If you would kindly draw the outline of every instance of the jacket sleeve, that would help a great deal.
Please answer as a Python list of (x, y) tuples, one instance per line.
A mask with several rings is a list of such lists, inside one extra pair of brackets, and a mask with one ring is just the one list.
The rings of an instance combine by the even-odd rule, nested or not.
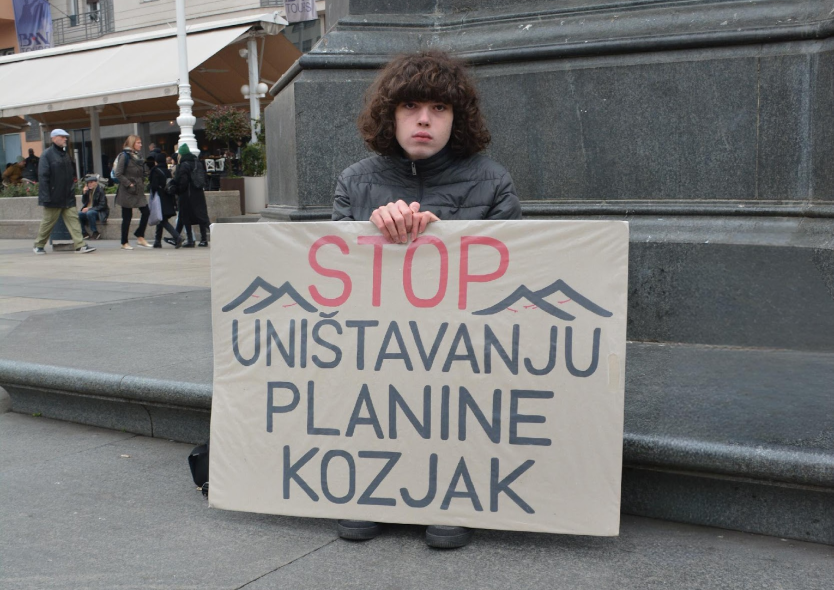
[(98, 186), (92, 200), (93, 204), (93, 209), (100, 212), (108, 210), (109, 208), (107, 204), (105, 191), (99, 186)]
[(50, 154), (48, 149), (40, 158), (38, 171), (39, 185), (38, 189), (39, 195), (39, 201), (49, 201), (50, 197), (50, 187), (51, 179), (49, 161)]
[(189, 175), (190, 173), (190, 169), (187, 162), (182, 162), (177, 166), (174, 181), (177, 187), (177, 194), (185, 194), (187, 191), (190, 179)]
[(337, 180), (331, 220), (336, 221), (344, 220), (349, 221), (355, 220), (351, 209), (351, 201), (343, 175), (340, 175)]
[(508, 220), (521, 219), (521, 208), (512, 179), (509, 173), (505, 171), (500, 180), (496, 192), (496, 196), (487, 214), (486, 219), (494, 219), (499, 220), (504, 219)]
[(120, 185), (123, 184), (128, 184), (132, 181), (122, 173), (127, 170), (123, 160), (126, 156), (126, 152), (122, 151), (115, 159), (113, 166), (114, 174)]

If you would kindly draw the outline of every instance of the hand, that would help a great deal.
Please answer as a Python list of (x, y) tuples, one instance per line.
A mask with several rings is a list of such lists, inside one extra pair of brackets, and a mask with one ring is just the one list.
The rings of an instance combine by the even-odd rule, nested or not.
[(419, 212), (420, 204), (416, 202), (409, 204), (413, 212), (412, 219), (412, 241), (417, 239), (418, 235), (424, 233), (429, 223), (439, 221), (439, 218), (433, 213), (429, 211)]
[(415, 202), (408, 205), (402, 199), (396, 202), (384, 205), (376, 209), (371, 216), (370, 220), (390, 243), (407, 243), (409, 232), (414, 240), (421, 233), (422, 233), (430, 222), (440, 220), (430, 212), (419, 212), (420, 204)]
[(83, 213), (87, 212), (89, 208), (88, 207), (84, 207), (83, 209), (82, 207), (81, 213)]

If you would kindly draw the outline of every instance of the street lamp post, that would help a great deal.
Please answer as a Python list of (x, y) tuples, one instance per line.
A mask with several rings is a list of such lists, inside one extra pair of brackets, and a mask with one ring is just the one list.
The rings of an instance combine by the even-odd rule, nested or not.
[(260, 99), (266, 95), (268, 88), (266, 84), (258, 82), (259, 78), (257, 46), (257, 35), (251, 32), (247, 42), (247, 49), (240, 49), (240, 55), (248, 60), (248, 65), (249, 83), (242, 86), (241, 91), (245, 99), (248, 99), (250, 104), (250, 115), (251, 139), (252, 143), (258, 142), (258, 134), (260, 131)]
[(193, 116), (192, 109), (194, 102), (191, 96), (191, 87), (189, 82), (185, 20), (185, 0), (176, 0), (177, 35), (179, 62), (179, 96), (177, 104), (180, 109), (180, 113), (176, 120), (181, 130), (179, 143), (188, 145), (190, 151), (195, 155), (199, 153), (194, 133), (194, 127), (197, 119)]

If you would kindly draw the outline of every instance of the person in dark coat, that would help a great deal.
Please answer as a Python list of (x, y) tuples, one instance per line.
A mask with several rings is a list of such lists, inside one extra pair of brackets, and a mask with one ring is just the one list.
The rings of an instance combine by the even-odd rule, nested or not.
[[(109, 208), (104, 190), (99, 184), (97, 175), (88, 175), (85, 180), (85, 187), (82, 194), (82, 208), (79, 212), (79, 219), (84, 237), (96, 240), (100, 239), (100, 234), (97, 230), (96, 224), (98, 221), (105, 222), (109, 214)], [(85, 228), (88, 223), (90, 227), (89, 235)]]
[(132, 209), (137, 207), (140, 211), (140, 220), (138, 228), (134, 233), (138, 246), (145, 248), (151, 248), (150, 244), (145, 240), (144, 236), (150, 212), (147, 197), (145, 193), (145, 179), (147, 172), (144, 160), (139, 155), (142, 145), (141, 138), (135, 135), (129, 135), (123, 146), (123, 152), (118, 155), (114, 162), (114, 173), (119, 182), (119, 186), (114, 203), (122, 208), (121, 245), (122, 250), (133, 250), (128, 241), (128, 233), (132, 218)]
[(198, 245), (202, 247), (208, 247), (207, 234), (209, 223), (205, 194), (203, 189), (194, 188), (191, 180), (196, 167), (203, 165), (191, 151), (184, 142), (178, 149), (179, 163), (176, 168), (174, 176), (174, 182), (177, 188), (177, 193), (179, 204), (179, 215), (176, 230), (178, 235), (185, 226), (187, 241), (183, 247), (195, 247), (191, 226), (197, 224), (200, 228), (201, 239)]
[[(171, 235), (171, 240), (176, 248), (180, 248), (183, 244), (183, 240), (168, 220), (177, 214), (176, 207), (175, 198), (167, 194), (166, 187), (167, 178), (164, 171), (168, 169), (158, 164), (158, 160), (155, 155), (151, 155), (146, 159), (146, 163), (149, 169), (149, 191), (151, 195), (155, 194), (159, 195), (161, 206), (162, 219), (156, 226), (155, 240), (153, 244), (153, 248), (161, 248), (163, 228)], [(162, 159), (164, 163), (164, 155)]]
[(47, 254), (44, 248), (58, 219), (62, 218), (73, 240), (76, 253), (89, 253), (97, 249), (86, 245), (82, 236), (82, 232), (78, 217), (75, 195), (74, 166), (66, 148), (70, 135), (62, 129), (56, 129), (51, 132), (52, 145), (44, 151), (40, 159), (38, 175), (40, 179), (38, 199), (38, 204), (43, 207), (43, 215), (37, 238), (34, 244), (34, 254)]
[(34, 149), (29, 148), (28, 152), (28, 156), (25, 160), (25, 166), (23, 174), (23, 178), (32, 182), (38, 182), (38, 175), (39, 157), (34, 154)]
[[(354, 164), (342, 172), (336, 183), (332, 220), (370, 220), (390, 243), (404, 244), (422, 234), (429, 223), (442, 220), (521, 219), (521, 208), (511, 177), (501, 165), (482, 155), (491, 138), (479, 109), (477, 92), (461, 63), (440, 52), (425, 52), (396, 58), (385, 67), (369, 90), (364, 108), (358, 120), (360, 132), (367, 146), (378, 154)], [(426, 544), (439, 549), (465, 546), (471, 538), (471, 530), (465, 527), (432, 525), (426, 529)], [(363, 540), (375, 537), (382, 530), (377, 522), (356, 520), (339, 520), (338, 529), (341, 538)]]

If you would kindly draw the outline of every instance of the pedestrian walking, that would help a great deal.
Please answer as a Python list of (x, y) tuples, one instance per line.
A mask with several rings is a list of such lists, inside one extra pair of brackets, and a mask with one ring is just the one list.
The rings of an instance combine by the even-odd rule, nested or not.
[(34, 249), (35, 254), (46, 254), (45, 246), (58, 218), (62, 218), (71, 235), (76, 253), (87, 253), (97, 250), (86, 245), (83, 239), (76, 206), (74, 175), (74, 167), (66, 148), (70, 134), (62, 129), (56, 129), (51, 132), (52, 145), (44, 151), (40, 159), (38, 175), (40, 179), (38, 199), (38, 204), (43, 207), (43, 215)]
[[(146, 163), (149, 169), (149, 191), (152, 197), (155, 193), (160, 199), (162, 219), (156, 226), (153, 248), (161, 248), (163, 228), (171, 235), (171, 240), (175, 248), (180, 248), (183, 244), (183, 240), (168, 220), (176, 214), (176, 207), (175, 198), (169, 195), (165, 189), (167, 180), (166, 174), (167, 168), (159, 163), (160, 157), (151, 155), (146, 159)], [(164, 162), (165, 158), (160, 158)]]
[[(85, 187), (82, 193), (82, 208), (79, 212), (79, 218), (84, 238), (90, 238), (94, 240), (100, 239), (100, 234), (97, 230), (97, 222), (105, 222), (109, 214), (109, 208), (104, 190), (99, 184), (97, 175), (88, 175), (85, 179)], [(87, 224), (90, 228), (89, 234), (86, 229)]]
[(200, 247), (208, 247), (207, 235), (209, 220), (203, 182), (206, 177), (205, 170), (202, 163), (190, 151), (187, 144), (181, 144), (178, 151), (179, 155), (179, 161), (174, 174), (174, 184), (176, 185), (179, 204), (179, 215), (176, 230), (178, 236), (185, 227), (187, 240), (183, 247), (195, 247), (191, 226), (197, 224), (200, 229)]
[[(332, 220), (370, 220), (390, 243), (405, 244), (426, 230), (427, 224), (441, 220), (521, 219), (521, 209), (511, 177), (501, 165), (480, 154), (490, 141), (490, 135), (480, 112), (477, 92), (461, 63), (440, 52), (426, 52), (396, 58), (383, 69), (369, 91), (358, 122), (361, 135), (369, 148), (378, 154), (354, 164), (342, 172), (337, 181)], [(426, 544), (439, 549), (465, 546), (471, 538), (471, 530), (466, 527), (431, 525), (426, 530)], [(373, 521), (339, 520), (338, 529), (341, 538), (360, 540), (371, 539), (380, 533), (380, 525)]]
[(146, 248), (152, 247), (144, 238), (150, 212), (147, 198), (145, 194), (145, 180), (147, 173), (145, 161), (140, 157), (139, 153), (142, 147), (142, 140), (137, 136), (131, 135), (125, 140), (123, 152), (118, 155), (114, 162), (114, 172), (119, 186), (114, 203), (122, 208), (121, 245), (122, 250), (133, 250), (128, 241), (128, 233), (132, 217), (132, 208), (138, 208), (140, 212), (140, 220), (138, 228), (134, 233), (138, 246)]

